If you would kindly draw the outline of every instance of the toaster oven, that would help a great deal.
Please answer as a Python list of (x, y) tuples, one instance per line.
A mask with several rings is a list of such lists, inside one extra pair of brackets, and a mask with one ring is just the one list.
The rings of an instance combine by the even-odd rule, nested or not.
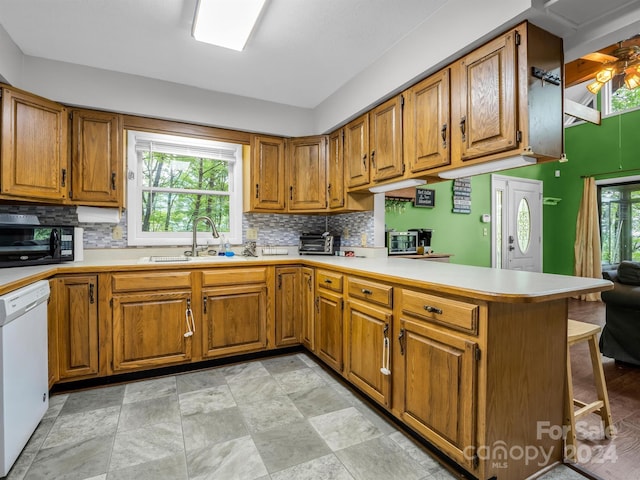
[(299, 237), (299, 254), (320, 255), (333, 255), (340, 249), (340, 236), (327, 234), (313, 233), (308, 234), (304, 234)]

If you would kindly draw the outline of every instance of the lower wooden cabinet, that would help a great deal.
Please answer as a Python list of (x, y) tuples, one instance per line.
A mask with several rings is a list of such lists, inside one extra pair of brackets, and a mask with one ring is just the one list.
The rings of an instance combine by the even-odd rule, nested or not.
[[(373, 399), (386, 407), (390, 407), (391, 376), (387, 360), (390, 356), (390, 341), (392, 316), (391, 312), (378, 307), (373, 307), (360, 302), (349, 300), (346, 306), (345, 316), (346, 328), (346, 349), (345, 374), (348, 380)], [(380, 370), (384, 366), (390, 374), (385, 374)]]
[(50, 331), (53, 335), (51, 328), (55, 329), (55, 351), (49, 354), (50, 362), (57, 363), (50, 375), (60, 380), (77, 379), (95, 376), (99, 375), (98, 322), (98, 275), (80, 275), (56, 278), (52, 282), (52, 293), (54, 308), (53, 312), (55, 325), (50, 325)]
[(315, 296), (314, 292), (315, 278), (314, 269), (309, 267), (301, 267), (301, 281), (302, 283), (300, 293), (301, 315), (301, 341), (304, 346), (311, 351), (315, 353), (315, 326), (314, 303)]
[(394, 407), (399, 410), (401, 420), (457, 461), (472, 471), (477, 466), (475, 454), (477, 420), (476, 416), (477, 368), (478, 343), (409, 316), (404, 315), (399, 319), (396, 343), (399, 361), (394, 366), (394, 381), (399, 382), (399, 398), (394, 398)]
[(300, 267), (295, 266), (293, 267), (277, 267), (275, 270), (276, 281), (275, 294), (275, 343), (276, 347), (299, 344), (300, 340), (301, 318), (301, 312), (304, 307), (303, 302), (301, 302), (301, 292), (304, 288), (300, 281), (301, 275)]
[(47, 322), (48, 334), (48, 384), (50, 388), (59, 381), (58, 362), (58, 343), (57, 326), (58, 322), (57, 315), (57, 296), (55, 288), (56, 283), (55, 279), (49, 280), (50, 292), (50, 296), (47, 307), (47, 312), (48, 318)]
[(316, 299), (316, 310), (315, 353), (328, 365), (339, 372), (343, 371), (343, 314), (344, 302), (342, 295), (329, 291), (318, 289), (318, 293)]

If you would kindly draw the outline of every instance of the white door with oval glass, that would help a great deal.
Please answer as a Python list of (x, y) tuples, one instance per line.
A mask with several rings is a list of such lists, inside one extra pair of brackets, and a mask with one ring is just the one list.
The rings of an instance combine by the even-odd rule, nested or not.
[(496, 175), (492, 175), (492, 218), (494, 219), (492, 227), (493, 236), (492, 247), (492, 266), (498, 268), (542, 272), (542, 181)]

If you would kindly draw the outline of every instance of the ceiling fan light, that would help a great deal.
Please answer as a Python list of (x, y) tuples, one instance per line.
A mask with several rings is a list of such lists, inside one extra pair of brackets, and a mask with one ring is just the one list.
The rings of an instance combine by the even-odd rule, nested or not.
[(636, 72), (631, 72), (633, 73), (628, 73), (625, 75), (624, 82), (627, 89), (631, 90), (636, 88), (640, 86), (640, 75)]
[(601, 83), (605, 83), (609, 81), (613, 78), (615, 72), (615, 68), (611, 66), (607, 67), (605, 67), (600, 70), (597, 72), (595, 77), (597, 81)]
[(598, 82), (600, 81), (596, 80), (595, 81), (589, 84), (586, 88), (594, 95), (598, 93), (604, 84), (603, 82)]

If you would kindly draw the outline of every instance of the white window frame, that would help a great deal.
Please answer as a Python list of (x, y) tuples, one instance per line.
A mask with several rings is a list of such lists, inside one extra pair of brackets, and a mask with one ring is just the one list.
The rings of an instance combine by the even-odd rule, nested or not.
[(613, 112), (612, 109), (612, 98), (613, 94), (612, 89), (612, 82), (608, 81), (601, 90), (602, 114), (604, 118), (618, 115), (633, 111), (640, 109), (640, 106), (631, 108), (625, 110)]
[[(142, 220), (142, 178), (141, 167), (136, 150), (136, 143), (137, 139), (213, 149), (221, 148), (235, 151), (235, 161), (229, 162), (229, 219), (230, 231), (218, 231), (232, 244), (242, 244), (242, 199), (242, 145), (202, 139), (141, 131), (127, 130), (127, 245), (132, 246), (190, 246), (192, 242), (192, 232), (141, 232)], [(210, 232), (197, 232), (198, 243), (202, 244), (211, 243), (215, 245), (218, 240), (214, 240)]]

